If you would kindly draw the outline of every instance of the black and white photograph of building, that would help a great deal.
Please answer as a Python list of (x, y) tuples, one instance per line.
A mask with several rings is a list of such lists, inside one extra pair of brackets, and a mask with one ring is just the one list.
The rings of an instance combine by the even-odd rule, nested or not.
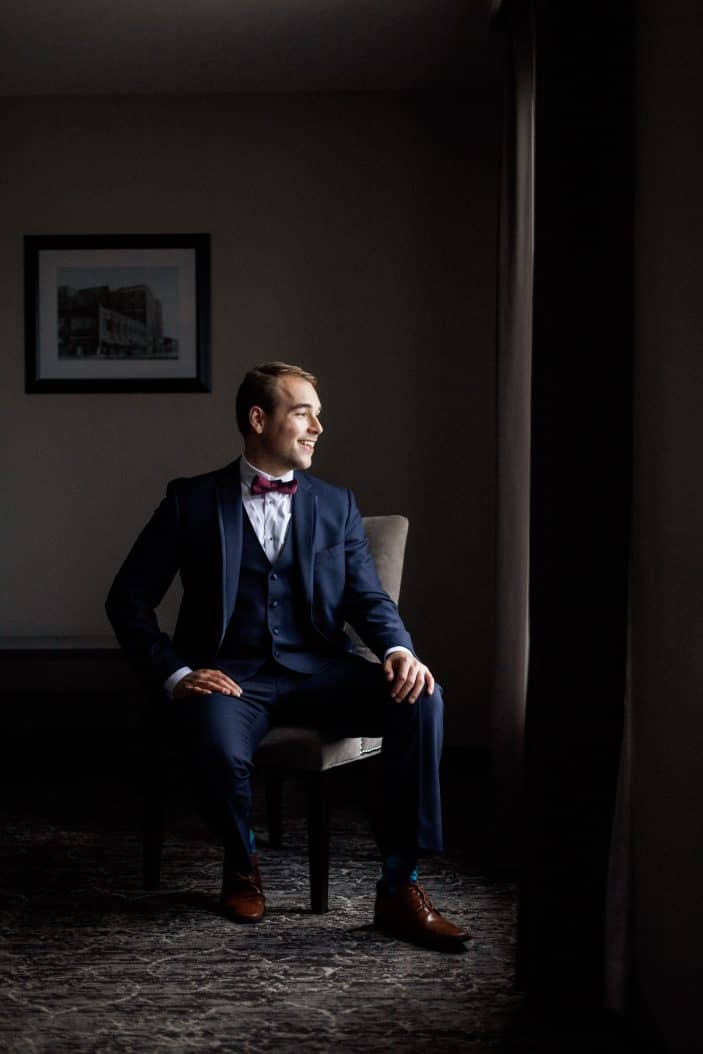
[(120, 235), (25, 236), (25, 326), (26, 388), (27, 392), (209, 390), (209, 235)]
[(59, 270), (57, 298), (58, 356), (64, 359), (177, 359), (179, 350), (177, 309), (178, 273), (176, 268), (63, 268)]

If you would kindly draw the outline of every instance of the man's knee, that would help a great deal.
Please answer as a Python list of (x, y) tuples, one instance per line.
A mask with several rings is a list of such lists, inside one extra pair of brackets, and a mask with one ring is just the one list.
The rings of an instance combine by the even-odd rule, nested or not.
[(423, 691), (414, 703), (408, 703), (407, 699), (400, 703), (391, 703), (390, 709), (391, 718), (401, 722), (401, 724), (409, 724), (415, 727), (419, 724), (424, 729), (441, 733), (443, 726), (444, 703), (441, 687), (435, 683), (434, 691), (430, 693)]
[(440, 684), (435, 683), (434, 691), (432, 693), (424, 692), (419, 697), (417, 702), (421, 708), (424, 721), (429, 725), (433, 727), (441, 728), (443, 724), (444, 709), (443, 694)]

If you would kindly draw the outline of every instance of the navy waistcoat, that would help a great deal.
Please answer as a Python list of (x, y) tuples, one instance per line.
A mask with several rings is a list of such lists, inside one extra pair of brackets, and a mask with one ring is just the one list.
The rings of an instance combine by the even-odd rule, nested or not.
[(273, 566), (269, 561), (244, 510), (242, 552), (236, 605), (218, 653), (218, 663), (235, 679), (251, 676), (269, 659), (273, 658), (284, 667), (302, 673), (321, 672), (338, 652), (312, 625), (300, 576), (293, 538), (293, 531), (289, 529), (279, 556)]

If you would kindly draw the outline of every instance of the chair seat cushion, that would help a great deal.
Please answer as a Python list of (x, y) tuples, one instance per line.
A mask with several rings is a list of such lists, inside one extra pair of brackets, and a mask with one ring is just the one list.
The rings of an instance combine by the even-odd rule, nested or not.
[[(327, 738), (315, 730), (297, 727), (281, 726), (270, 730), (262, 740), (256, 755), (256, 764), (290, 770), (323, 771), (377, 754), (381, 751), (382, 739), (369, 737)], [(376, 568), (384, 588), (397, 604), (399, 595), (405, 547), (409, 521), (403, 516), (391, 516), (364, 517), (363, 522)], [(374, 662), (378, 661), (350, 626), (344, 626), (358, 654)]]
[(316, 730), (296, 727), (280, 726), (270, 730), (262, 740), (256, 754), (256, 764), (262, 766), (270, 765), (279, 768), (318, 771), (326, 770), (379, 753), (382, 742), (381, 738), (363, 737), (352, 737), (327, 739)]

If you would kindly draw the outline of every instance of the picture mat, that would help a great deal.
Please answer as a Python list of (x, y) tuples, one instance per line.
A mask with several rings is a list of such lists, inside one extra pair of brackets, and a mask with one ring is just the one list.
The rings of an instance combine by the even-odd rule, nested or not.
[[(40, 250), (38, 256), (38, 344), (37, 379), (42, 380), (114, 380), (188, 378), (197, 376), (196, 285), (196, 249), (129, 249), (94, 250)], [(177, 287), (176, 302), (169, 304), (169, 318), (177, 328), (177, 333), (169, 333), (166, 328), (166, 305), (164, 305), (164, 331), (167, 336), (175, 336), (178, 340), (178, 358), (166, 360), (160, 359), (58, 358), (58, 287), (66, 283), (60, 275), (67, 270), (81, 270), (95, 275), (92, 284), (111, 284), (110, 271), (116, 275), (121, 268), (141, 271), (145, 274), (152, 268), (159, 270), (169, 268), (177, 270)], [(105, 281), (100, 283), (99, 269), (105, 269)]]

